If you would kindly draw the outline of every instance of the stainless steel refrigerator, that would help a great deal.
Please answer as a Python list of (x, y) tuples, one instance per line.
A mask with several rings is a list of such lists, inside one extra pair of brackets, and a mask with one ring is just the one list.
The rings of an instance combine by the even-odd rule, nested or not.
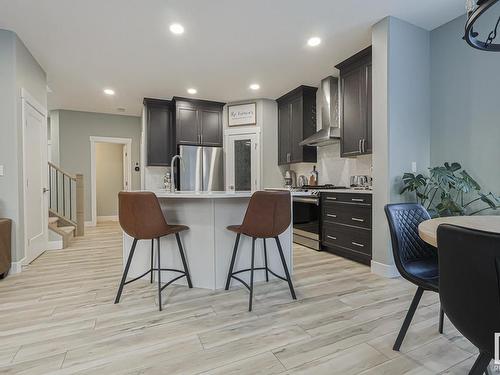
[(181, 145), (179, 153), (182, 159), (179, 169), (180, 179), (180, 191), (224, 191), (224, 176), (223, 153), (222, 147), (192, 146)]

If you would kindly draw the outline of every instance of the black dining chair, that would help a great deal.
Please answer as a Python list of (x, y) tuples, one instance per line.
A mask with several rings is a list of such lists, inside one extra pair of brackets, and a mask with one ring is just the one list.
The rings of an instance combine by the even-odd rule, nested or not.
[[(430, 215), (422, 205), (411, 203), (400, 203), (398, 204), (389, 204), (385, 206), (385, 211), (389, 225), (391, 237), (393, 253), (395, 264), (401, 276), (417, 286), (417, 290), (408, 311), (393, 348), (396, 352), (399, 350), (424, 291), (429, 291), (438, 292), (439, 276), (437, 249), (426, 243), (419, 237), (418, 230), (418, 225), (424, 221), (430, 219)], [(443, 328), (444, 314), (441, 308), (439, 320), (439, 333), (443, 333)]]
[(494, 355), (495, 333), (500, 333), (500, 235), (492, 233), (469, 229), (452, 225), (443, 224), (438, 227), (437, 234), (437, 239), (440, 261), (439, 265), (440, 279), (440, 298), (442, 306), (447, 316), (460, 333), (478, 348), (480, 353), (468, 375), (476, 375), (488, 373), (488, 366)]

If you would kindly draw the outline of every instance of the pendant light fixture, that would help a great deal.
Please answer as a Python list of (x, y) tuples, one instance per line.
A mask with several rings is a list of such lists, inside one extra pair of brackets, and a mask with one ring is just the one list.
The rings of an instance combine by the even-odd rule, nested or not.
[(499, 26), (500, 28), (500, 14), (492, 28), (487, 36), (481, 36), (478, 32), (474, 30), (474, 25), (480, 17), (484, 15), (486, 11), (500, 0), (466, 0), (467, 20), (465, 27), (465, 33), (464, 38), (467, 43), (474, 48), (485, 51), (491, 51), (500, 52), (500, 43), (495, 43), (498, 31), (500, 34)]

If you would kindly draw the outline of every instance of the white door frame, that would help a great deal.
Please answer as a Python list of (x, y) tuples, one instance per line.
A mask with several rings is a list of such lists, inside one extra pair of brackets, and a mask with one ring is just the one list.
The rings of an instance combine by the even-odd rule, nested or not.
[(123, 162), (125, 166), (123, 170), (127, 172), (127, 176), (124, 175), (124, 179), (128, 182), (128, 186), (124, 186), (124, 190), (130, 190), (132, 172), (131, 153), (132, 138), (103, 137), (99, 136), (90, 136), (91, 156), (91, 226), (96, 226), (97, 220), (96, 178), (96, 143), (109, 143), (125, 145), (127, 158)]
[[(24, 231), (24, 235), (22, 247), (24, 250), (24, 258), (18, 262), (16, 262), (24, 265), (32, 261), (29, 253), (28, 238), (28, 234), (26, 228), (26, 219), (28, 214), (26, 205), (27, 199), (26, 182), (27, 178), (26, 171), (26, 144), (25, 146), (26, 137), (25, 124), (27, 120), (26, 115), (26, 108), (28, 104), (44, 117), (45, 130), (44, 134), (47, 134), (47, 109), (41, 104), (25, 89), (21, 87), (22, 117), (22, 145), (23, 165), (23, 169), (22, 173), (23, 177), (23, 213), (25, 226)], [(47, 195), (44, 195), (44, 209), (46, 213), (46, 217), (44, 214), (44, 223), (41, 223), (47, 232), (47, 236), (44, 241), (48, 244), (48, 199)], [(48, 146), (46, 141), (43, 142), (43, 146), (47, 147), (47, 152), (41, 157), (46, 159), (45, 163), (48, 169)], [(47, 181), (45, 178), (45, 185), (47, 185)], [(47, 174), (42, 174), (42, 176), (47, 176)]]

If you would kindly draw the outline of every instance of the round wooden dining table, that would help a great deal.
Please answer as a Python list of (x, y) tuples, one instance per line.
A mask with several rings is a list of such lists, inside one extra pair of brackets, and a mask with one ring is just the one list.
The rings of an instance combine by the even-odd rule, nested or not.
[(500, 216), (465, 216), (443, 217), (427, 220), (420, 223), (418, 228), (420, 237), (427, 243), (437, 248), (437, 229), (440, 224), (449, 224), (461, 226), (467, 228), (491, 232), (500, 234)]

